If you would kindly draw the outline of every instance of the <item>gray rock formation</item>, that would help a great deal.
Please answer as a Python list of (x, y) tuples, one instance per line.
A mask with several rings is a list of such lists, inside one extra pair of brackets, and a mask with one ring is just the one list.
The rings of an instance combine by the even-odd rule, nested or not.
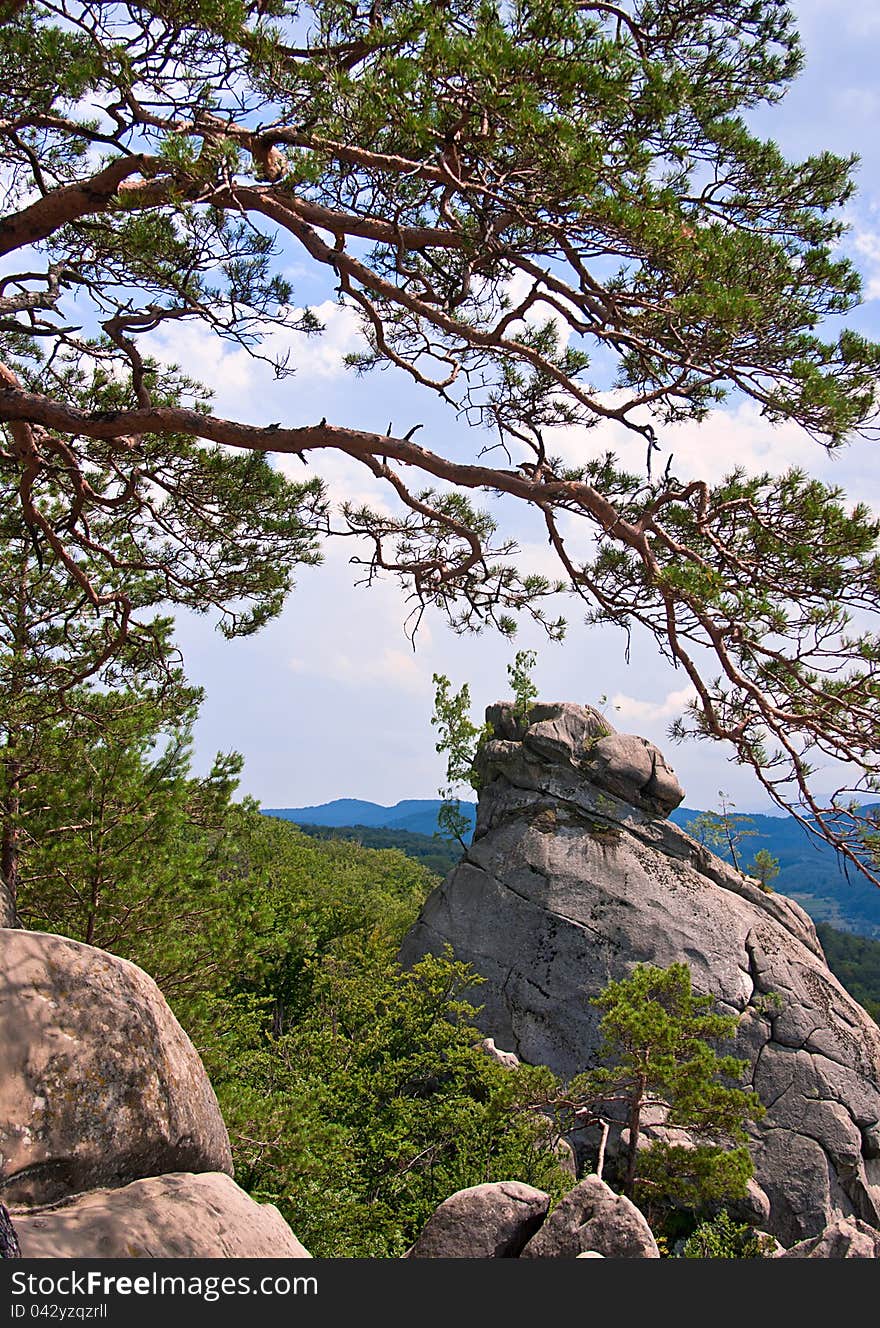
[(224, 1173), (172, 1174), (139, 1180), (118, 1189), (99, 1190), (73, 1197), (54, 1207), (12, 1212), (23, 1258), (58, 1258), (115, 1259), (138, 1258), (311, 1258), (274, 1206), (257, 1204)]
[(99, 950), (58, 936), (17, 930), (0, 930), (0, 1044), (4, 1051), (0, 1083), (0, 1197), (8, 1206), (46, 1204), (75, 1192), (120, 1184), (165, 1172), (233, 1170), (227, 1133), (212, 1089), (199, 1058), (152, 979), (135, 966)]
[(459, 959), (468, 960), (487, 981), (473, 992), (483, 1032), (528, 1062), (547, 1064), (565, 1077), (589, 1066), (596, 1049), (599, 1013), (588, 1002), (609, 980), (624, 977), (636, 963), (688, 962), (696, 990), (714, 996), (722, 1010), (741, 1016), (736, 1052), (749, 1060), (749, 1077), (768, 1110), (752, 1139), (757, 1181), (769, 1200), (767, 1228), (786, 1245), (820, 1234), (838, 1215), (880, 1224), (880, 1030), (830, 973), (810, 919), (792, 900), (769, 894), (663, 819), (684, 794), (656, 747), (640, 739), (614, 734), (598, 712), (568, 704), (535, 706), (525, 727), (516, 723), (510, 705), (500, 704), (486, 712), (496, 733), (479, 756), (482, 785), (474, 840), (461, 863), (431, 896), (402, 947), (405, 963), (451, 943)]
[(779, 1258), (880, 1258), (880, 1232), (862, 1221), (850, 1217), (837, 1219), (819, 1235), (783, 1251), (775, 1256)]
[(407, 1258), (516, 1258), (544, 1220), (549, 1209), (549, 1195), (531, 1186), (516, 1181), (480, 1184), (457, 1192), (441, 1203), (429, 1219), (416, 1242), (407, 1253)]
[(597, 1253), (607, 1258), (660, 1258), (658, 1248), (645, 1217), (629, 1199), (616, 1193), (596, 1176), (589, 1176), (568, 1192), (522, 1251), (521, 1258), (575, 1258), (586, 1252)]

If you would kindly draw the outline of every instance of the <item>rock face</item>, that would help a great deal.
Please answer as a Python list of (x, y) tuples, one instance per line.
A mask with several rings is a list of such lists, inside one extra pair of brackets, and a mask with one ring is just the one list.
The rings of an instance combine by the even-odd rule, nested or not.
[(172, 1174), (138, 1180), (120, 1189), (100, 1190), (76, 1196), (59, 1206), (12, 1213), (23, 1258), (85, 1258), (96, 1259), (155, 1258), (310, 1258), (274, 1206), (257, 1204), (224, 1173)]
[(658, 1247), (645, 1218), (629, 1199), (614, 1192), (596, 1176), (589, 1176), (569, 1191), (522, 1251), (522, 1258), (577, 1258), (583, 1253), (597, 1253), (606, 1258), (660, 1258)]
[(741, 1016), (736, 1051), (750, 1062), (748, 1077), (768, 1109), (751, 1142), (757, 1181), (770, 1202), (766, 1228), (787, 1245), (818, 1235), (839, 1215), (880, 1225), (880, 1030), (830, 973), (810, 919), (793, 901), (768, 893), (708, 851), (664, 818), (684, 794), (659, 751), (642, 739), (615, 734), (598, 712), (568, 704), (536, 705), (526, 726), (516, 723), (511, 705), (499, 704), (486, 713), (496, 733), (480, 753), (482, 789), (473, 843), (460, 864), (431, 896), (402, 946), (405, 963), (449, 944), (488, 981), (474, 992), (483, 1032), (528, 1062), (547, 1064), (566, 1077), (589, 1066), (596, 1049), (599, 1013), (588, 1002), (611, 979), (624, 978), (636, 963), (688, 962), (696, 991), (714, 996), (723, 1011)]
[(198, 1055), (170, 1011), (154, 982), (136, 966), (60, 936), (4, 929), (0, 933), (0, 1045), (4, 1049), (0, 1083), (0, 1197), (8, 1206), (45, 1204), (83, 1190), (117, 1186), (137, 1178), (169, 1172), (232, 1172), (232, 1162), (227, 1133), (213, 1092)]
[(406, 1257), (413, 1258), (516, 1258), (544, 1220), (549, 1207), (549, 1195), (520, 1181), (481, 1184), (455, 1193), (442, 1203), (432, 1215)]

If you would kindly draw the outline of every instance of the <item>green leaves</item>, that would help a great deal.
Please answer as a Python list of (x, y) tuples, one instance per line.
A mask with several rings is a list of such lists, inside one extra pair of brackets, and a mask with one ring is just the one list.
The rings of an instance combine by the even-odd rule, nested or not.
[(237, 1180), (260, 1199), (276, 1203), (311, 1252), (322, 1257), (400, 1257), (438, 1204), (455, 1190), (486, 1181), (516, 1177), (559, 1194), (566, 1185), (551, 1148), (547, 1121), (523, 1108), (547, 1095), (553, 1081), (548, 1072), (523, 1067), (512, 1073), (489, 1059), (479, 1046), (468, 996), (475, 976), (450, 956), (425, 958), (410, 971), (402, 972), (386, 942), (367, 938), (339, 942), (315, 969), (311, 1003), (281, 1037), (263, 1041), (242, 1029), (217, 1042), (217, 1059), (208, 1051), (208, 1063), (235, 1146)]
[(461, 810), (456, 788), (464, 783), (477, 788), (473, 765), (479, 743), (489, 732), (488, 726), (475, 726), (470, 719), (471, 702), (469, 685), (465, 683), (456, 694), (452, 692), (450, 680), (444, 675), (434, 674), (432, 680), (435, 687), (434, 711), (431, 721), (440, 734), (434, 750), (447, 756), (446, 785), (438, 791), (443, 802), (438, 815), (438, 825), (445, 836), (464, 845), (466, 836), (471, 828), (471, 821)]
[[(456, 790), (464, 784), (479, 792), (480, 783), (475, 764), (480, 744), (492, 737), (493, 731), (489, 722), (477, 727), (471, 720), (471, 700), (469, 684), (465, 683), (457, 693), (453, 693), (451, 681), (444, 675), (434, 674), (432, 679), (435, 689), (434, 712), (430, 720), (440, 734), (435, 751), (447, 754), (446, 785), (438, 790), (443, 802), (438, 814), (438, 822), (441, 832), (448, 838), (465, 846), (465, 836), (471, 831), (471, 819), (462, 812)], [(527, 724), (529, 710), (538, 697), (538, 690), (530, 675), (537, 662), (536, 651), (525, 650), (517, 652), (513, 663), (507, 666), (508, 679), (514, 696), (514, 717), (518, 723)]]
[[(878, 776), (877, 523), (804, 475), (733, 477), (719, 486), (651, 477), (667, 424), (707, 421), (719, 402), (746, 399), (767, 423), (791, 422), (829, 449), (873, 429), (880, 348), (839, 324), (860, 297), (859, 273), (839, 253), (855, 159), (818, 150), (795, 162), (748, 127), (749, 109), (778, 99), (802, 63), (791, 11), (781, 0), (666, 0), (621, 8), (591, 0), (454, 0), (362, 6), (331, 0), (250, 6), (232, 0), (155, 0), (124, 8), (97, 0), (60, 19), (28, 6), (0, 30), (3, 99), (0, 154), (14, 209), (2, 224), (4, 248), (22, 257), (0, 325), (0, 348), (12, 377), (2, 389), (9, 482), (37, 494), (68, 568), (101, 566), (95, 596), (125, 567), (189, 608), (222, 605), (224, 631), (251, 632), (276, 614), (293, 581), (280, 569), (313, 560), (330, 520), (318, 486), (279, 493), (263, 474), (217, 465), (199, 436), (262, 453), (272, 440), (253, 428), (208, 418), (204, 393), (143, 355), (143, 338), (181, 320), (270, 362), (280, 377), (296, 370), (296, 336), (320, 333), (315, 315), (296, 306), (287, 271), (298, 262), (362, 318), (366, 347), (347, 357), (356, 373), (391, 365), (453, 408), (469, 430), (442, 455), (427, 436), (394, 438), (327, 425), (319, 441), (361, 461), (393, 502), (343, 504), (340, 536), (364, 536), (366, 581), (388, 574), (403, 582), (415, 626), (434, 608), (459, 632), (513, 631), (523, 612), (558, 640), (565, 622), (545, 605), (562, 588), (584, 598), (589, 621), (644, 626), (664, 656), (686, 672), (697, 701), (676, 731), (728, 741), (780, 805), (805, 808), (852, 865), (864, 860), (835, 808), (819, 809), (806, 772), (824, 758), (854, 763), (859, 794)], [(558, 582), (527, 560), (497, 519), (467, 496), (475, 490), (506, 495), (538, 512), (562, 575)], [(633, 431), (648, 455), (647, 477), (623, 475), (588, 431), (606, 423)], [(565, 428), (582, 455), (565, 461), (552, 455), (552, 430)], [(41, 430), (35, 451), (8, 430)], [(116, 583), (110, 622), (126, 612)], [(270, 329), (291, 354), (271, 355)]]
[[(713, 1013), (713, 999), (693, 993), (690, 972), (685, 963), (675, 963), (665, 969), (639, 963), (627, 978), (609, 983), (591, 1002), (603, 1012), (599, 1027), (602, 1040), (596, 1067), (573, 1080), (567, 1094), (587, 1115), (629, 1129), (625, 1191), (637, 1195), (649, 1211), (671, 1201), (695, 1208), (705, 1202), (742, 1196), (752, 1168), (747, 1150), (738, 1146), (746, 1141), (745, 1123), (764, 1114), (755, 1092), (737, 1087), (747, 1063), (731, 1055), (719, 1055), (711, 1045), (733, 1041), (738, 1019)], [(662, 1108), (664, 1126), (685, 1129), (696, 1147), (661, 1141), (639, 1148), (642, 1112), (648, 1108)]]
[(527, 723), (529, 711), (539, 695), (537, 687), (534, 683), (531, 674), (537, 662), (537, 655), (534, 650), (517, 651), (513, 664), (508, 665), (507, 672), (514, 698), (514, 716), (519, 722)]
[(214, 923), (222, 907), (215, 858), (227, 832), (225, 821), (243, 763), (238, 755), (219, 756), (205, 779), (190, 776), (191, 731), (201, 693), (178, 685), (154, 699), (125, 692), (69, 695), (69, 713), (40, 727), (38, 746), (19, 737), (19, 752), (24, 746), (26, 775), (17, 794), (21, 830), (18, 909), (24, 924), (38, 930), (53, 930), (133, 959), (155, 976), (169, 993), (192, 983), (217, 960), (211, 943), (219, 939)]
[(481, 1050), (471, 997), (480, 979), (450, 955), (426, 958), (406, 972), (396, 959), (399, 942), (436, 878), (397, 850), (374, 851), (343, 841), (317, 843), (286, 822), (264, 817), (250, 804), (230, 806), (241, 758), (221, 757), (204, 780), (190, 774), (188, 736), (197, 697), (175, 731), (169, 712), (119, 694), (102, 698), (102, 726), (83, 721), (55, 726), (52, 753), (25, 800), (29, 843), (20, 904), (27, 923), (108, 947), (153, 973), (204, 1059), (232, 1137), (237, 1181), (259, 1199), (277, 1204), (312, 1253), (327, 1257), (398, 1257), (404, 1253), (436, 1206), (458, 1188), (513, 1176), (560, 1195), (569, 1182), (557, 1165), (550, 1122), (532, 1107), (553, 1095), (556, 1080), (543, 1069), (506, 1070)]

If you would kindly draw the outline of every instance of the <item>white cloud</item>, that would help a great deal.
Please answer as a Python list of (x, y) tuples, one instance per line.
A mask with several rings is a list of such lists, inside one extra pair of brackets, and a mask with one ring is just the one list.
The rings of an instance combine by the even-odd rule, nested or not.
[(296, 657), (289, 660), (288, 666), (292, 672), (306, 676), (313, 675), (338, 684), (344, 688), (359, 691), (364, 688), (379, 687), (421, 696), (429, 692), (429, 681), (422, 662), (413, 652), (386, 646), (377, 653), (367, 650), (356, 653), (334, 649), (325, 654), (320, 651), (307, 659)]
[(621, 721), (643, 724), (655, 724), (674, 719), (680, 716), (697, 694), (691, 686), (668, 692), (662, 700), (652, 701), (632, 697), (620, 692), (612, 696), (610, 704)]
[(276, 355), (291, 350), (291, 362), (303, 378), (334, 379), (345, 372), (344, 356), (364, 346), (360, 320), (354, 309), (329, 300), (310, 308), (325, 328), (322, 333), (310, 336), (278, 329), (267, 336), (264, 347), (267, 354)]
[[(572, 327), (559, 309), (540, 298), (530, 309), (527, 317), (530, 323), (539, 325), (550, 321), (555, 325), (561, 348), (567, 346), (572, 334)], [(531, 292), (535, 280), (526, 273), (518, 270), (506, 285), (506, 294), (514, 308)], [(524, 327), (523, 319), (510, 325), (509, 335), (521, 334)], [(559, 302), (563, 307), (567, 307), (567, 302), (554, 294), (553, 298)], [(575, 318), (579, 317), (577, 310), (572, 307), (572, 313)]]
[[(290, 366), (296, 369), (294, 377), (276, 379), (270, 364), (221, 339), (202, 323), (188, 320), (163, 324), (158, 330), (143, 339), (144, 348), (164, 362), (181, 364), (188, 374), (212, 390), (216, 412), (257, 423), (282, 417), (291, 424), (313, 417), (320, 403), (312, 400), (312, 386), (318, 382), (324, 392), (329, 383), (345, 374), (344, 356), (363, 344), (358, 317), (354, 311), (328, 300), (311, 308), (325, 328), (323, 333), (308, 336), (289, 329), (271, 328), (258, 349), (261, 355), (280, 360), (289, 352)], [(326, 398), (318, 416), (326, 412)]]
[[(859, 497), (863, 497), (864, 474), (859, 471), (864, 456), (858, 443), (830, 457), (792, 420), (772, 425), (762, 416), (757, 403), (745, 399), (733, 408), (713, 410), (702, 423), (690, 421), (656, 429), (661, 451), (655, 455), (655, 471), (664, 467), (671, 452), (673, 473), (682, 480), (702, 479), (715, 484), (740, 465), (750, 474), (768, 472), (777, 476), (796, 466), (829, 481), (859, 489)], [(548, 432), (548, 449), (560, 455), (568, 464), (582, 464), (588, 458), (609, 450), (616, 454), (623, 466), (636, 473), (645, 473), (645, 441), (615, 421), (606, 421), (590, 431), (573, 427)], [(609, 393), (602, 400), (614, 400)]]
[(866, 300), (873, 300), (880, 299), (880, 233), (869, 230), (860, 229), (855, 231), (851, 243), (857, 253), (868, 260), (869, 267), (866, 275), (867, 279), (864, 290)]

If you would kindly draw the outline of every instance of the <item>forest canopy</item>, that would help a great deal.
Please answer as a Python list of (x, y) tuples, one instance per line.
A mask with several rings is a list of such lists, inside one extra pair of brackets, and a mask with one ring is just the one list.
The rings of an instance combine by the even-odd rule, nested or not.
[[(675, 732), (727, 741), (776, 802), (807, 816), (853, 863), (864, 863), (864, 824), (850, 796), (875, 788), (880, 765), (877, 519), (804, 471), (753, 475), (737, 468), (720, 484), (677, 475), (664, 430), (740, 399), (754, 402), (768, 423), (795, 422), (825, 450), (873, 437), (879, 349), (845, 324), (861, 293), (858, 273), (838, 251), (855, 162), (823, 151), (794, 163), (748, 128), (749, 111), (780, 99), (803, 61), (790, 10), (779, 0), (368, 1), (6, 2), (0, 25), (1, 145), (5, 214), (0, 224), (0, 479), (15, 508), (8, 576), (22, 606), (57, 573), (96, 630), (68, 666), (67, 626), (60, 627), (62, 667), (42, 670), (61, 699), (122, 657), (167, 656), (156, 614), (176, 605), (218, 610), (230, 635), (254, 630), (279, 611), (298, 564), (317, 560), (322, 539), (353, 538), (368, 575), (399, 578), (416, 613), (439, 609), (457, 630), (512, 629), (523, 612), (560, 636), (554, 596), (566, 590), (589, 621), (645, 631), (689, 680), (696, 698)], [(197, 324), (222, 342), (268, 357), (268, 332), (317, 338), (322, 327), (285, 276), (290, 253), (316, 270), (363, 321), (366, 350), (349, 358), (356, 374), (391, 366), (450, 405), (468, 425), (464, 446), (409, 429), (379, 433), (345, 427), (324, 415), (303, 428), (219, 418), (191, 374), (148, 355), (145, 338), (171, 324)], [(361, 464), (377, 498), (332, 509), (318, 479), (292, 484), (265, 462), (273, 452), (311, 460), (330, 449)], [(559, 570), (553, 577), (526, 565), (503, 523), (514, 502), (537, 513)], [(601, 426), (611, 422), (639, 440), (645, 465), (631, 474), (607, 451)], [(810, 785), (815, 764), (850, 763), (839, 794), (822, 804)], [(27, 684), (22, 618), (9, 610), (0, 646)], [(561, 429), (580, 440), (577, 465), (553, 453)], [(27, 721), (15, 731), (12, 764), (28, 738)], [(280, 376), (296, 370), (296, 351), (273, 366)]]

